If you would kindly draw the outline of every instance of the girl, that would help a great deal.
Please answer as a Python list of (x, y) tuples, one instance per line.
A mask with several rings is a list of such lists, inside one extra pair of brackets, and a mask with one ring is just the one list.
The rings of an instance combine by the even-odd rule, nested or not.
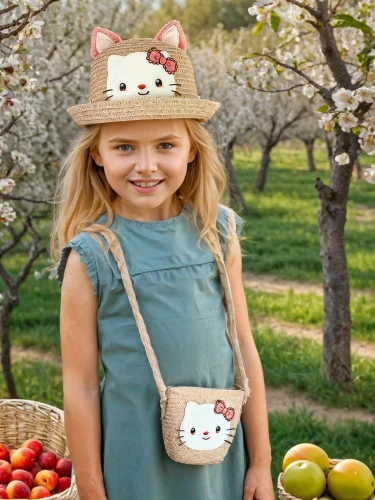
[[(57, 191), (59, 204), (51, 240), (54, 261), (60, 260), (57, 270), (61, 291), (61, 340), (66, 434), (81, 500), (274, 500), (270, 469), (271, 457), (263, 373), (251, 332), (242, 280), (242, 260), (239, 239), (244, 220), (235, 213), (235, 230), (229, 230), (229, 211), (219, 202), (226, 189), (225, 171), (219, 161), (213, 141), (200, 122), (208, 121), (220, 104), (199, 98), (182, 28), (177, 21), (171, 21), (152, 39), (121, 40), (116, 33), (97, 27), (92, 34), (92, 62), (89, 103), (72, 106), (68, 112), (83, 130), (64, 162)], [(124, 254), (140, 311), (144, 319), (166, 386), (233, 388), (235, 375), (232, 348), (228, 338), (228, 327), (217, 263), (218, 252), (222, 252), (232, 293), (239, 344), (252, 395), (244, 406), (234, 439), (223, 462), (207, 465), (189, 465), (172, 460), (165, 451), (162, 434), (159, 396), (118, 265), (99, 231), (116, 235)], [(106, 375), (99, 386), (98, 352)], [(215, 255), (212, 234), (219, 238), (220, 249)]]

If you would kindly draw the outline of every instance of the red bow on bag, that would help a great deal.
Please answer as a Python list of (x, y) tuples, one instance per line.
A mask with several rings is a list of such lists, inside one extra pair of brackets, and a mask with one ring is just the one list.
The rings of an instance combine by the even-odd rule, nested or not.
[(232, 420), (234, 418), (235, 412), (234, 408), (230, 407), (226, 407), (225, 402), (221, 400), (217, 400), (214, 408), (214, 412), (218, 414), (223, 414), (224, 418), (228, 421)]
[(152, 64), (161, 64), (168, 74), (173, 74), (176, 72), (178, 67), (177, 63), (174, 59), (169, 57), (167, 58), (163, 55), (161, 51), (155, 47), (148, 50), (146, 59)]

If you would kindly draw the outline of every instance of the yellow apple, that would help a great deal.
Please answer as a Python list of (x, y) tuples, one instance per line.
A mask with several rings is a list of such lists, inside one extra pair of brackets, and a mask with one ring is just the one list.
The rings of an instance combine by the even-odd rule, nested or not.
[(313, 444), (309, 443), (301, 443), (288, 450), (284, 457), (282, 467), (284, 472), (288, 465), (295, 461), (300, 460), (307, 460), (316, 463), (323, 471), (327, 475), (329, 468), (329, 458), (326, 452), (321, 448)]
[(354, 459), (347, 459), (340, 462), (329, 472), (327, 480), (330, 493), (334, 496), (336, 500), (368, 500), (373, 494), (375, 487), (375, 482), (374, 477), (370, 469), (363, 463)]

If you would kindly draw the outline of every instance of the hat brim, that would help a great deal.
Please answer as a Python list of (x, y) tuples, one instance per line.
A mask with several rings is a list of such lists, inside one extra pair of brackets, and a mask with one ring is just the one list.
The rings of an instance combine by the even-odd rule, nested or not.
[(79, 127), (83, 127), (92, 124), (111, 122), (160, 119), (183, 118), (189, 118), (204, 122), (209, 120), (214, 114), (220, 106), (220, 103), (212, 101), (194, 98), (160, 97), (139, 98), (135, 97), (110, 101), (102, 101), (91, 103), (74, 105), (66, 110)]

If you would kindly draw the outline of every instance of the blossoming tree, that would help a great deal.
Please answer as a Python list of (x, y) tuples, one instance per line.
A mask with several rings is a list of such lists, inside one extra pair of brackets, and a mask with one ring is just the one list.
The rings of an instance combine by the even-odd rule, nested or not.
[[(0, 278), (5, 285), (5, 291), (0, 296), (0, 324), (1, 364), (10, 397), (17, 397), (11, 366), (9, 331), (11, 315), (19, 303), (19, 287), (30, 275), (33, 265), (41, 255), (47, 256), (51, 209), (60, 160), (64, 156), (69, 141), (77, 131), (66, 111), (68, 107), (83, 100), (88, 90), (91, 59), (88, 47), (93, 26), (101, 25), (127, 36), (131, 35), (135, 25), (150, 6), (150, 0), (123, 2), (112, 0), (102, 3), (91, 0), (15, 0), (1, 10), (0, 37), (2, 41), (2, 54), (0, 61)], [(7, 268), (6, 257), (16, 249), (22, 257), (19, 273), (15, 277)], [(40, 274), (36, 272), (34, 276), (39, 279)]]
[[(349, 187), (354, 164), (359, 148), (371, 155), (375, 154), (375, 111), (374, 107), (375, 85), (373, 34), (375, 27), (375, 0), (360, 0), (355, 2), (344, 0), (256, 0), (248, 12), (257, 18), (256, 32), (261, 31), (264, 25), (268, 25), (278, 34), (278, 42), (274, 48), (247, 54), (234, 68), (244, 81), (244, 87), (269, 92), (305, 93), (313, 96), (319, 93), (325, 104), (318, 109), (322, 113), (320, 124), (324, 129), (335, 133), (334, 159), (329, 185), (325, 185), (318, 177), (315, 184), (321, 203), (319, 218), (324, 295), (324, 330), (323, 357), (326, 377), (333, 382), (349, 382), (351, 378), (350, 335), (351, 326), (349, 281), (345, 248), (345, 227)], [(364, 173), (368, 182), (375, 183), (375, 164)], [(260, 72), (265, 76), (258, 78)]]

